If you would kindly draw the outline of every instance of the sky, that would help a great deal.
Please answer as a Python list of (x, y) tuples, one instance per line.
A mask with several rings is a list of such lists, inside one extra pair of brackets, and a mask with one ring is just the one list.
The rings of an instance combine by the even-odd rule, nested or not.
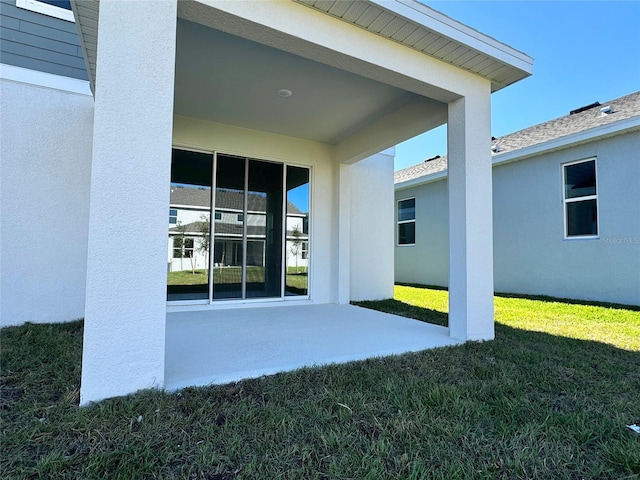
[[(568, 114), (570, 110), (598, 101), (602, 103), (640, 90), (640, 0), (614, 1), (483, 1), (438, 1), (420, 0), (430, 7), (534, 58), (533, 75), (501, 90), (492, 95), (492, 136), (498, 137)], [(400, 144), (396, 148), (395, 170), (401, 169), (437, 155), (446, 155), (446, 125)]]

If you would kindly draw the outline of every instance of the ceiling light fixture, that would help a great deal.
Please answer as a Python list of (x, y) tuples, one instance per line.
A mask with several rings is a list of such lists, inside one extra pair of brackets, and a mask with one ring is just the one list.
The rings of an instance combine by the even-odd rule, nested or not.
[(292, 91), (287, 89), (280, 89), (277, 91), (277, 95), (281, 97), (286, 98), (292, 96)]

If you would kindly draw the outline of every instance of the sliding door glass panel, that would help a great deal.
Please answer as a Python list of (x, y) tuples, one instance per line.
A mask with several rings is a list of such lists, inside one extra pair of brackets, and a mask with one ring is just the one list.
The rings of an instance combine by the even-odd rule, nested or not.
[(173, 149), (172, 155), (168, 235), (169, 241), (168, 252), (167, 301), (187, 300), (208, 300), (210, 235), (211, 197), (212, 155)]
[(283, 188), (283, 164), (253, 160), (249, 160), (249, 165), (247, 205), (247, 233), (246, 298), (267, 297), (281, 297), (282, 268), (282, 210)]
[(287, 203), (286, 210), (286, 275), (285, 296), (308, 295), (308, 278), (310, 254), (309, 229), (309, 169), (300, 167), (288, 166), (286, 173), (286, 199)]
[(214, 226), (214, 251), (213, 300), (242, 298), (242, 273), (244, 250), (245, 176), (245, 158), (218, 154), (216, 164), (216, 180)]

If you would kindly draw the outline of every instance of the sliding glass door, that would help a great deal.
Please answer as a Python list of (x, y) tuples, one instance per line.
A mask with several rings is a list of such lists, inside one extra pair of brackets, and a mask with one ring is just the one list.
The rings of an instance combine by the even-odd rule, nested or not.
[(309, 169), (293, 166), (288, 166), (286, 172), (286, 193), (287, 197), (286, 218), (287, 227), (286, 232), (286, 269), (285, 296), (291, 296), (308, 295), (309, 247)]
[(173, 150), (172, 155), (171, 181), (170, 188), (168, 268), (167, 287), (167, 297), (168, 301), (179, 300), (200, 300), (209, 298), (209, 235), (210, 229), (212, 172), (211, 155), (181, 150)]
[[(223, 154), (204, 154), (175, 149), (172, 162), (171, 201), (169, 211), (169, 269), (167, 287), (167, 300), (203, 303), (218, 301), (266, 298), (277, 298), (308, 295), (309, 243), (309, 169), (302, 167), (286, 166), (281, 163)], [(211, 203), (215, 204), (212, 221)]]
[(247, 248), (246, 277), (245, 281), (246, 291), (246, 298), (268, 297), (280, 297), (282, 281), (282, 246), (283, 170), (282, 164), (252, 160), (248, 160), (247, 205)]
[(214, 242), (213, 299), (243, 299), (243, 281), (245, 208), (246, 158), (218, 155), (216, 165), (215, 216), (213, 228)]

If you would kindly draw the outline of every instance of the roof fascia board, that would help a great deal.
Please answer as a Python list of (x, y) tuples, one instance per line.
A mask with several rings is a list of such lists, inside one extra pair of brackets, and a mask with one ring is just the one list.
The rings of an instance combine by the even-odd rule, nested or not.
[[(640, 115), (617, 122), (576, 133), (528, 147), (498, 155), (494, 155), (492, 159), (492, 167), (524, 160), (539, 155), (606, 138), (627, 133), (636, 130), (640, 130)], [(443, 179), (447, 177), (447, 170), (438, 172), (395, 184), (396, 191), (430, 183)]]
[(369, 0), (372, 4), (412, 21), (454, 41), (462, 44), (526, 72), (532, 75), (533, 59), (529, 56), (472, 28), (414, 0)]
[(447, 178), (447, 170), (442, 170), (444, 171), (437, 172), (433, 174), (427, 175), (423, 177), (419, 177), (399, 183), (394, 186), (396, 191), (402, 190), (421, 185), (435, 182)]

